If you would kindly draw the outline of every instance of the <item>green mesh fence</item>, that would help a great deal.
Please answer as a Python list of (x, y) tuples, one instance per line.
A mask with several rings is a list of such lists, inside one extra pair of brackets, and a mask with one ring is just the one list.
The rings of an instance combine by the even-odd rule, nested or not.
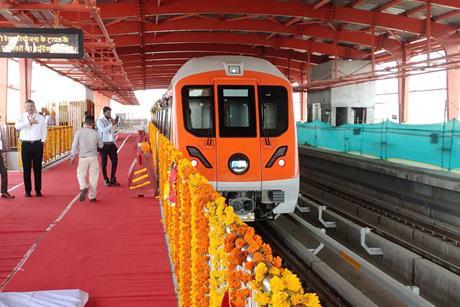
[(348, 124), (337, 127), (318, 121), (307, 123), (297, 123), (298, 145), (305, 145), (378, 158), (385, 160), (405, 160), (438, 167), (449, 171), (460, 170), (460, 121), (453, 120), (446, 123), (422, 125), (413, 125), (399, 124), (389, 121), (376, 124)]

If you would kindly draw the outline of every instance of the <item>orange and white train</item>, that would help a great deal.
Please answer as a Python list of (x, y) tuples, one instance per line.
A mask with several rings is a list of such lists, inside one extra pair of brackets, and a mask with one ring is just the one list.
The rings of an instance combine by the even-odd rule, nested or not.
[(153, 121), (163, 134), (167, 136), (178, 149), (185, 153), (192, 163), (228, 201), (228, 202), (243, 219), (249, 221), (275, 218), (278, 214), (294, 212), (297, 202), (299, 187), (299, 173), (296, 128), (294, 117), (292, 90), (290, 82), (276, 67), (266, 60), (242, 56), (208, 56), (189, 60), (176, 73), (167, 92), (154, 108), (159, 111), (153, 113)]

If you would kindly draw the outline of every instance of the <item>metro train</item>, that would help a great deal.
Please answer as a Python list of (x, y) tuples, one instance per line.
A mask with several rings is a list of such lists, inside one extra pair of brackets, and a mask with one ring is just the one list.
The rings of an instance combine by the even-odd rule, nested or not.
[(166, 93), (151, 110), (158, 110), (152, 113), (152, 121), (166, 137), (190, 159), (192, 163), (227, 200), (234, 210), (244, 221), (253, 221), (277, 218), (280, 214), (293, 212), (297, 203), (299, 188), (299, 172), (298, 153), (293, 103), (292, 87), (287, 78), (270, 62), (258, 58), (242, 56), (207, 56), (189, 60), (176, 73)]

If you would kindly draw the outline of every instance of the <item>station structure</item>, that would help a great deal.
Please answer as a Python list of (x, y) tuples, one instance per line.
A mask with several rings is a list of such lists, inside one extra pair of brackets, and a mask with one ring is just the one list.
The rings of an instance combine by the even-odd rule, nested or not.
[[(83, 57), (73, 59), (41, 57), (19, 58), (20, 101), (31, 98), (32, 60), (87, 87), (92, 92), (96, 114), (112, 100), (128, 105), (139, 104), (134, 91), (167, 88), (178, 69), (190, 59), (210, 55), (246, 55), (268, 60), (282, 72), (300, 95), (301, 121), (307, 118), (308, 93), (321, 90), (393, 78), (398, 80), (399, 123), (408, 122), (409, 77), (435, 71), (445, 71), (447, 78), (446, 120), (458, 119), (460, 107), (460, 0), (237, 0), (219, 1), (189, 0), (0, 0), (0, 44), (3, 38), (2, 28), (59, 29), (77, 29), (83, 32)], [(453, 205), (459, 202), (459, 176), (454, 174), (392, 165), (304, 147), (301, 151), (301, 191), (310, 194), (299, 199), (299, 212), (294, 218), (305, 224), (302, 215), (315, 208), (317, 221), (327, 229), (336, 229), (329, 238), (307, 225), (313, 237), (355, 271), (344, 269), (340, 275), (349, 274), (360, 281), (355, 284), (331, 272), (328, 267), (339, 266), (332, 256), (326, 260), (315, 258), (322, 248), (306, 248), (301, 236), (285, 239), (298, 256), (290, 265), (302, 272), (301, 260), (309, 264), (311, 280), (323, 279), (322, 283), (309, 281), (308, 289), (318, 293), (324, 305), (433, 305), (456, 306), (460, 303), (460, 250), (460, 210)], [(25, 199), (20, 196), (23, 188), (20, 172), (10, 172), (10, 191), (19, 195), (10, 203), (0, 200), (0, 306), (3, 293), (79, 288), (90, 292), (88, 306), (174, 306), (178, 304), (175, 290), (182, 285), (172, 275), (158, 201), (127, 197), (128, 181), (122, 179), (120, 188), (107, 189), (101, 186), (100, 200), (97, 206), (78, 206), (74, 170), (65, 160), (70, 135), (56, 133), (57, 142), (65, 142), (44, 172), (44, 182), (53, 182), (42, 199)], [(127, 173), (136, 154), (137, 135), (127, 132), (119, 134), (120, 173)], [(8, 67), (6, 58), (0, 58), (0, 115), (7, 114)], [(284, 220), (271, 228), (260, 225), (260, 233), (267, 237), (276, 230), (287, 238), (288, 233), (303, 233), (293, 224)], [(364, 72), (341, 72), (339, 61), (363, 61), (371, 67)], [(313, 77), (315, 67), (331, 62), (332, 76), (326, 79)], [(364, 248), (366, 255), (381, 257), (370, 261), (359, 252), (352, 251), (356, 244)], [(350, 250), (338, 246), (338, 241), (349, 243)], [(334, 208), (339, 196), (347, 201)], [(414, 61), (410, 59), (425, 54), (424, 60)], [(440, 52), (441, 57), (429, 58), (433, 52)], [(385, 68), (379, 68), (381, 63), (393, 63)], [(10, 120), (2, 116), (0, 125)], [(357, 237), (358, 243), (347, 241)]]

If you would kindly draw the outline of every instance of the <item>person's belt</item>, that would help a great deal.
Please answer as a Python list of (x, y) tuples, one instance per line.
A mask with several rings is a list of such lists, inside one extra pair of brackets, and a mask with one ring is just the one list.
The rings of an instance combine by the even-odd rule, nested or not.
[(30, 141), (26, 140), (21, 140), (22, 143), (29, 144), (41, 143), (43, 141), (39, 140)]
[(103, 142), (103, 144), (108, 144), (106, 145), (114, 144), (114, 142)]

